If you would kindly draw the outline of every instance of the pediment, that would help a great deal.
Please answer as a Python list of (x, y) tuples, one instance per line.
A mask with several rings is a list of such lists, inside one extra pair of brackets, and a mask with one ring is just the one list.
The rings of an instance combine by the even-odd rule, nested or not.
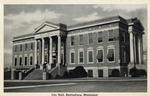
[(139, 21), (141, 20), (136, 20), (134, 23), (136, 26), (143, 30), (144, 30), (144, 28), (141, 22)]
[(33, 33), (35, 34), (39, 33), (37, 34), (41, 33), (51, 31), (59, 29), (57, 28), (59, 27), (51, 24), (45, 23), (42, 24), (42, 25), (35, 29)]

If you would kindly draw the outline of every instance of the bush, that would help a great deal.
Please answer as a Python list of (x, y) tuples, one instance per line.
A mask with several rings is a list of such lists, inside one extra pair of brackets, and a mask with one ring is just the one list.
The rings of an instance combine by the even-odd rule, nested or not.
[(69, 72), (69, 76), (70, 78), (74, 78), (87, 77), (87, 73), (83, 67), (81, 66), (77, 66), (74, 70), (70, 70)]
[(52, 79), (53, 78), (51, 74), (49, 72), (48, 77), (50, 79)]
[(60, 79), (61, 77), (61, 76), (57, 74), (55, 78), (56, 79)]
[(69, 77), (69, 73), (66, 71), (65, 71), (62, 77), (63, 78), (68, 78)]
[(115, 77), (120, 77), (120, 71), (117, 69), (113, 69), (111, 72), (112, 75), (110, 76)]
[(138, 69), (134, 67), (135, 68), (131, 68), (129, 72), (129, 73), (131, 76), (132, 77), (139, 77), (140, 76), (139, 71)]
[(142, 69), (139, 69), (139, 75), (142, 76), (147, 76), (147, 74), (146, 70)]

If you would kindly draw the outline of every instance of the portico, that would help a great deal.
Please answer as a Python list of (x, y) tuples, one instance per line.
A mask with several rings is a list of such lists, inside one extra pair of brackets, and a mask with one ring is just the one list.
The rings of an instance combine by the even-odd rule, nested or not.
[(142, 32), (138, 32), (141, 30), (134, 30), (136, 29), (132, 27), (134, 26), (130, 26), (128, 30), (130, 39), (130, 64), (128, 65), (133, 66), (135, 66), (135, 64), (141, 65), (143, 60), (143, 54), (142, 56), (143, 52), (143, 50), (142, 52), (143, 48), (142, 39), (143, 32), (141, 31)]
[[(50, 25), (46, 23), (39, 28), (35, 30), (34, 35), (35, 41), (34, 41), (35, 43), (34, 62), (35, 65), (40, 67), (41, 70), (46, 69), (44, 68), (49, 69), (56, 67), (60, 68), (59, 67), (62, 62), (61, 63), (61, 59), (63, 60), (64, 56), (61, 58), (61, 47), (62, 47), (64, 51), (65, 42), (67, 41), (61, 39), (67, 38), (66, 37), (66, 35), (65, 30), (60, 29), (60, 27), (58, 26)], [(46, 26), (48, 26), (49, 27), (47, 31), (45, 27)], [(39, 56), (36, 54), (40, 54)], [(61, 46), (62, 44), (64, 46)], [(55, 29), (52, 29), (53, 28)]]

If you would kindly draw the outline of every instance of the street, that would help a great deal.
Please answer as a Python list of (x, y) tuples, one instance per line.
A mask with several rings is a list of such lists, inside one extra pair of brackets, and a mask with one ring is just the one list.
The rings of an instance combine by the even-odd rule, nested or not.
[(20, 81), (12, 82), (10, 81), (4, 82), (4, 92), (147, 92), (147, 80), (51, 80), (53, 81), (49, 80), (50, 81), (46, 80), (48, 81)]

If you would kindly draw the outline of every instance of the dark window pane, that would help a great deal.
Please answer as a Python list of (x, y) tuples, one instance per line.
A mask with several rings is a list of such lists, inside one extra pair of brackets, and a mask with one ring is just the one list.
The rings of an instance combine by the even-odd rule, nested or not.
[(114, 61), (114, 49), (109, 49), (108, 52), (107, 57), (109, 61)]

